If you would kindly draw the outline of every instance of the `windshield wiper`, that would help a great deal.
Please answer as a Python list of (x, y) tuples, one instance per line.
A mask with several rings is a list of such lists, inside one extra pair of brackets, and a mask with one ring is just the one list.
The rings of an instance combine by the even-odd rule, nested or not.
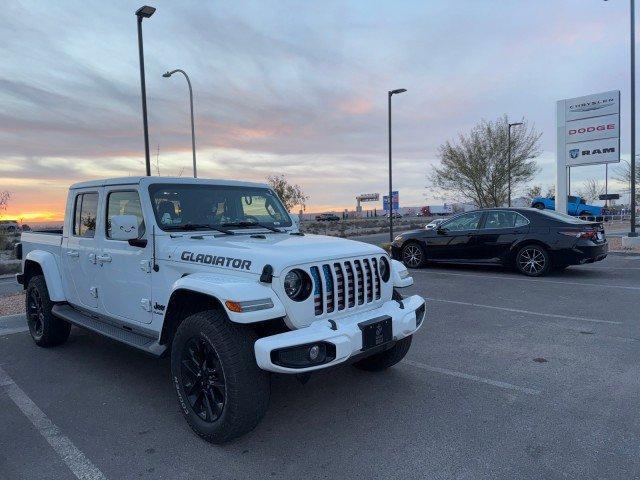
[(222, 233), (230, 235), (234, 235), (234, 232), (216, 225), (208, 224), (199, 224), (187, 223), (182, 225), (175, 225), (164, 227), (164, 230), (171, 231), (192, 231), (204, 229), (214, 230)]
[(238, 222), (234, 222), (224, 223), (220, 226), (227, 227), (234, 227), (245, 228), (258, 227), (262, 228), (278, 233), (284, 233), (279, 229), (270, 225), (257, 222), (245, 221), (240, 221)]

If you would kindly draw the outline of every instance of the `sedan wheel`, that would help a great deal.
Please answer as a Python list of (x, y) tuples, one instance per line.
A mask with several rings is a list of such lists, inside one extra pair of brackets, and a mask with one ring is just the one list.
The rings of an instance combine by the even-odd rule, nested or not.
[(535, 245), (531, 245), (521, 248), (519, 251), (516, 258), (516, 264), (519, 271), (528, 276), (540, 276), (545, 274), (549, 270), (550, 264), (550, 260), (548, 254), (542, 247)]
[(412, 268), (417, 268), (422, 266), (424, 262), (425, 257), (423, 249), (418, 245), (414, 243), (409, 244), (404, 246), (402, 250), (402, 258), (403, 262), (407, 267)]

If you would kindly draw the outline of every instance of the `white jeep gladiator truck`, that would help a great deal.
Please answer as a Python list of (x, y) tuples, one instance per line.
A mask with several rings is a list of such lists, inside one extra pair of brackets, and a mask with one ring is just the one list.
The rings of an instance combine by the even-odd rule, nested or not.
[(385, 369), (399, 362), (410, 348), (412, 336), (423, 323), (426, 302), (418, 295), (403, 297), (397, 289), (414, 283), (405, 267), (376, 246), (344, 239), (299, 233), (277, 195), (265, 184), (231, 181), (156, 177), (128, 177), (78, 183), (70, 187), (63, 230), (23, 233), (18, 251), (23, 271), (16, 276), (26, 291), (27, 321), (32, 338), (40, 347), (51, 347), (67, 341), (72, 323), (156, 356), (170, 355), (173, 381), (181, 410), (193, 431), (212, 443), (222, 443), (252, 430), (264, 415), (270, 396), (270, 373), (305, 374), (350, 360), (360, 369), (372, 371)]

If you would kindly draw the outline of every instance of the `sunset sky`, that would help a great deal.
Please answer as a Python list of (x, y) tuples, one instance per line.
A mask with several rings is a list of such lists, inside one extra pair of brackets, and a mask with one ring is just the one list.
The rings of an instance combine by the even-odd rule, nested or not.
[[(283, 173), (311, 196), (308, 211), (353, 208), (357, 193), (384, 192), (387, 179), (386, 91), (406, 87), (409, 92), (394, 98), (394, 178), (403, 206), (443, 203), (427, 185), (426, 176), (437, 160), (437, 146), (469, 129), (482, 118), (493, 119), (507, 113), (514, 121), (526, 116), (543, 134), (537, 184), (554, 184), (555, 100), (614, 89), (622, 90), (622, 153), (629, 159), (629, 99), (628, 0), (562, 0), (280, 1), (162, 1), (150, 2), (158, 10), (144, 25), (150, 140), (154, 161), (158, 150), (161, 175), (191, 175), (191, 153), (187, 88), (183, 77), (161, 78), (164, 71), (181, 67), (190, 74), (194, 89), (199, 176), (263, 181), (268, 175)], [(24, 222), (62, 219), (67, 187), (73, 182), (102, 177), (145, 174), (135, 12), (142, 2), (59, 1), (5, 2), (1, 11), (0, 130), (0, 190), (10, 190), (14, 196), (3, 218), (24, 218)], [(604, 166), (576, 168), (572, 174), (575, 187), (588, 177), (604, 180)]]

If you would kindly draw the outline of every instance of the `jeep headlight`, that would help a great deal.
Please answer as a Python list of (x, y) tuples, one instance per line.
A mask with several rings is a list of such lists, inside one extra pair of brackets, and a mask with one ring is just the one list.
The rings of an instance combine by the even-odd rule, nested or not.
[(386, 257), (381, 257), (380, 260), (380, 275), (383, 281), (386, 282), (389, 280), (390, 276), (390, 266), (388, 261)]
[(293, 269), (284, 276), (284, 290), (288, 297), (296, 301), (302, 301), (309, 297), (311, 290), (311, 280), (308, 274), (302, 270), (298, 269)]

